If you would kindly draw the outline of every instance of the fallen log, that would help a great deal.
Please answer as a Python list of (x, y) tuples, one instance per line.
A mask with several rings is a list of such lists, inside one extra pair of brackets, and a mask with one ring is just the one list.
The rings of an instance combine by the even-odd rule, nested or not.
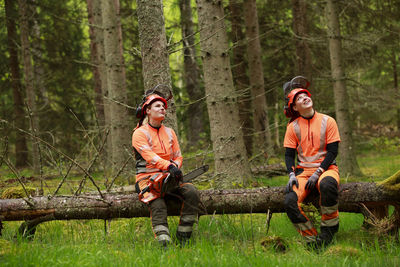
[[(105, 219), (122, 218), (145, 217), (149, 216), (148, 208), (138, 200), (137, 193), (131, 194), (103, 194), (104, 199), (99, 195), (64, 196), (44, 197), (34, 197), (29, 199), (0, 199), (0, 221), (8, 221), (31, 220), (45, 216), (55, 220), (88, 219)], [(200, 191), (200, 195), (202, 204), (199, 208), (200, 214), (227, 214), (250, 213), (265, 213), (269, 211), (275, 213), (284, 212), (284, 187), (270, 187), (268, 188), (219, 190), (206, 190)], [(393, 190), (383, 184), (369, 183), (350, 183), (341, 185), (339, 196), (339, 210), (345, 212), (362, 213), (363, 209), (361, 203), (368, 207), (382, 207), (387, 205), (400, 206), (400, 196), (397, 189)], [(179, 202), (170, 206), (169, 215), (178, 215), (180, 208)]]

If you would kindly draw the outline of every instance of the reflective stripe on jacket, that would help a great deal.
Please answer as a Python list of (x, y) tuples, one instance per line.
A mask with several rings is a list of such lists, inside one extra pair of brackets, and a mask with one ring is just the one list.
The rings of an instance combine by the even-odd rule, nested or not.
[(287, 126), (284, 142), (284, 147), (297, 149), (298, 154), (299, 166), (309, 168), (315, 168), (319, 167), (327, 152), (326, 147), (327, 144), (339, 141), (340, 143), (340, 138), (338, 128), (335, 120), (327, 115), (315, 112), (314, 116), (308, 119), (301, 117), (297, 118)]
[(178, 141), (175, 132), (170, 128), (163, 125), (159, 128), (155, 128), (147, 124), (145, 124), (135, 130), (132, 136), (132, 146), (134, 147), (136, 156), (136, 181), (140, 180), (145, 177), (150, 176), (155, 173), (158, 172), (166, 171), (169, 165), (172, 163), (176, 164), (179, 169), (182, 165), (182, 157)]

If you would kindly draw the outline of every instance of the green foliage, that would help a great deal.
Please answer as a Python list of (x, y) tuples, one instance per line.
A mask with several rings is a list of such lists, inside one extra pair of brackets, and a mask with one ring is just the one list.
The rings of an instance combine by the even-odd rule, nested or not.
[(315, 206), (310, 203), (301, 203), (301, 207), (304, 212), (315, 227), (319, 227), (320, 226), (321, 216), (319, 211)]
[(400, 139), (399, 137), (389, 138), (385, 136), (378, 136), (380, 137), (371, 138), (371, 144), (374, 148), (376, 151), (381, 153), (384, 152), (389, 153), (396, 152), (400, 152)]

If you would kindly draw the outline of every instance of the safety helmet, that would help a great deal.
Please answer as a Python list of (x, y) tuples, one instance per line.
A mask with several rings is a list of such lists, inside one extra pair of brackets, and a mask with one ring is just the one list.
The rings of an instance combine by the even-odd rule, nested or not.
[(284, 115), (285, 113), (286, 117), (291, 118), (295, 116), (296, 112), (292, 110), (292, 105), (294, 102), (297, 95), (304, 92), (310, 97), (311, 95), (309, 91), (307, 90), (310, 84), (310, 83), (305, 77), (301, 76), (295, 76), (290, 82), (286, 82), (283, 86), (283, 87), (285, 98)]
[[(142, 102), (137, 108), (136, 111), (136, 117), (140, 119), (143, 118), (146, 114), (146, 108), (154, 102), (158, 100), (163, 102), (166, 110), (168, 107), (167, 101), (171, 99), (172, 98), (172, 94), (171, 90), (167, 86), (160, 84), (159, 84), (152, 89), (147, 91), (146, 92)], [(170, 94), (168, 98), (165, 98), (163, 94), (156, 89), (158, 89), (162, 88), (160, 87), (164, 87), (169, 91), (169, 95)]]
[(307, 93), (307, 94), (310, 98), (311, 96), (310, 92), (307, 89), (297, 88), (295, 89), (294, 89), (290, 92), (288, 96), (287, 96), (289, 100), (288, 101), (288, 106), (290, 107), (295, 101), (297, 95), (304, 92)]

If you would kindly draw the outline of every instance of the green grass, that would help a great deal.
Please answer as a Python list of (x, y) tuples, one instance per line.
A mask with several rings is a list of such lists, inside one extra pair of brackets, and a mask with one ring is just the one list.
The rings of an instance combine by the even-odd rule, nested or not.
[[(101, 220), (77, 221), (53, 221), (40, 224), (33, 240), (29, 241), (17, 236), (16, 233), (21, 222), (4, 222), (3, 234), (0, 240), (0, 266), (227, 266), (231, 267), (236, 266), (400, 266), (400, 245), (391, 236), (379, 236), (362, 229), (363, 216), (359, 214), (340, 213), (340, 229), (335, 238), (335, 243), (320, 253), (313, 252), (306, 249), (300, 236), (296, 231), (285, 214), (273, 214), (268, 234), (265, 214), (213, 215), (202, 216), (195, 228), (192, 244), (182, 248), (173, 244), (166, 250), (161, 249), (154, 239), (149, 218), (117, 219), (107, 223), (108, 230), (105, 234), (105, 222)], [(365, 175), (361, 180), (368, 181), (382, 180), (397, 171), (400, 165), (400, 156), (395, 153), (383, 153), (379, 154), (365, 153), (358, 157), (360, 166)], [(286, 252), (278, 252), (271, 246), (263, 246), (261, 242), (268, 237), (280, 237), (288, 244)], [(257, 177), (258, 184), (272, 186), (281, 186), (286, 184), (287, 176), (268, 178)], [(178, 217), (169, 217), (169, 224), (172, 233), (177, 229)], [(14, 176), (6, 174), (7, 170), (0, 169), (1, 182)], [(49, 192), (58, 184), (59, 180), (47, 180)], [(76, 187), (80, 177), (68, 178), (71, 187)], [(358, 177), (342, 177), (342, 182), (360, 181)], [(69, 187), (64, 185), (62, 193), (68, 193)], [(101, 179), (101, 175), (96, 175), (96, 179)]]
[[(394, 266), (400, 264), (400, 246), (393, 239), (374, 236), (360, 229), (363, 219), (362, 215), (341, 213), (341, 229), (336, 237), (336, 243), (319, 254), (306, 250), (299, 236), (285, 214), (273, 214), (268, 236), (279, 236), (289, 244), (286, 252), (277, 252), (271, 247), (262, 247), (261, 242), (266, 236), (266, 215), (260, 214), (205, 216), (201, 217), (194, 233), (193, 243), (183, 248), (173, 245), (166, 250), (161, 249), (155, 241), (151, 230), (149, 218), (124, 219), (112, 220), (106, 236), (104, 229), (104, 221), (97, 220), (85, 221), (57, 221), (40, 224), (35, 237), (31, 242), (14, 236), (20, 222), (6, 222), (1, 244), (0, 266), (158, 266), (162, 265), (175, 266), (312, 266), (381, 266)], [(169, 222), (172, 232), (177, 226), (177, 217), (171, 217)]]

